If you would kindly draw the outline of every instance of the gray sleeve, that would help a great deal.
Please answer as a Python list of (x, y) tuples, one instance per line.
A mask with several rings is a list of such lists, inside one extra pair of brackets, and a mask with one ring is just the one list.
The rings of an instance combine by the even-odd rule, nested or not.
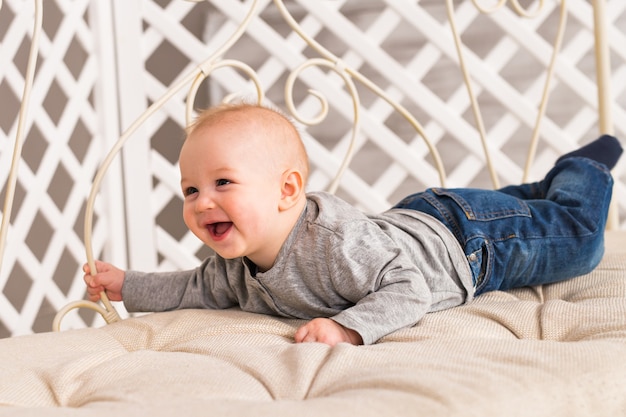
[(343, 233), (343, 238), (329, 246), (326, 256), (332, 261), (327, 263), (331, 269), (329, 273), (338, 292), (344, 297), (352, 301), (355, 305), (330, 318), (346, 327), (357, 331), (361, 336), (365, 344), (370, 344), (382, 337), (398, 329), (416, 324), (429, 310), (432, 302), (432, 294), (421, 273), (402, 251), (384, 234), (374, 226), (360, 225), (358, 232)]
[(228, 308), (236, 305), (236, 298), (226, 278), (226, 266), (214, 258), (208, 258), (197, 268), (193, 270), (172, 272), (146, 273), (135, 271), (126, 271), (122, 292), (122, 296), (125, 307), (129, 312), (153, 312), (189, 308), (216, 309)]
[(377, 291), (369, 294), (363, 298), (354, 306), (343, 311), (331, 318), (345, 327), (357, 331), (362, 337), (364, 344), (371, 344), (386, 335), (396, 330), (414, 325), (428, 312), (430, 304), (430, 294), (425, 287), (426, 291), (412, 291), (411, 287), (416, 287), (403, 280), (396, 281), (382, 287)]

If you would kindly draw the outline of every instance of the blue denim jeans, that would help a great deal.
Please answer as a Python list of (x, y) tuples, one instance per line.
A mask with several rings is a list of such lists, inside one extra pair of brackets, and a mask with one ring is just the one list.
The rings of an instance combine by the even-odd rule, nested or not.
[(558, 162), (541, 182), (511, 186), (496, 190), (431, 188), (423, 192), (408, 196), (394, 207), (421, 211), (435, 217), (448, 227), (462, 246), (472, 272), (477, 295), (484, 292), (557, 282), (590, 272), (601, 260), (604, 250), (604, 232), (612, 190), (613, 180), (608, 169), (604, 165), (586, 158), (572, 157)]

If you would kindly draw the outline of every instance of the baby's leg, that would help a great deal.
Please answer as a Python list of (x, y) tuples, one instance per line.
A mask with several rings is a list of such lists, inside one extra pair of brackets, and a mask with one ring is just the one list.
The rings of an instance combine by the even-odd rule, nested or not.
[[(478, 294), (486, 291), (544, 284), (565, 280), (591, 271), (599, 262), (603, 254), (603, 237), (613, 181), (607, 167), (587, 158), (574, 157), (562, 160), (552, 169), (541, 183), (543, 198), (524, 200), (503, 192), (465, 188), (457, 189), (434, 188), (408, 197), (395, 207), (411, 209), (429, 214), (446, 225), (458, 240), (468, 260)], [(516, 190), (533, 188), (529, 184)]]
[(531, 213), (528, 219), (516, 220), (515, 238), (493, 242), (495, 252), (500, 255), (502, 280), (499, 284), (499, 289), (506, 289), (520, 286), (543, 284), (559, 281), (590, 272), (599, 262), (603, 254), (603, 239), (613, 182), (606, 165), (582, 157), (570, 157), (560, 160), (541, 183), (546, 198), (526, 201)]
[[(556, 162), (556, 164), (568, 158), (575, 157), (585, 157), (601, 163), (608, 167), (610, 171), (613, 168), (619, 159), (623, 151), (622, 147), (619, 142), (614, 136), (604, 135), (588, 144), (576, 150), (561, 156)], [(547, 188), (547, 184), (544, 181), (540, 182), (509, 186), (499, 189), (498, 191), (526, 200), (546, 198)]]

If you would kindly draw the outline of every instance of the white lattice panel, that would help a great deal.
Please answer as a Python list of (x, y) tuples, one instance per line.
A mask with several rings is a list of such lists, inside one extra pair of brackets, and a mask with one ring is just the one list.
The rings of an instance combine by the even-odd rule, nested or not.
[[(41, 168), (25, 162), (20, 171), (20, 193), (10, 239), (18, 243), (7, 252), (0, 282), (0, 335), (45, 330), (53, 312), (68, 298), (83, 298), (82, 277), (78, 269), (83, 260), (81, 212), (97, 162), (118, 134), (117, 110), (122, 131), (173, 85), (224, 44), (244, 18), (253, 2), (224, 0), (195, 3), (182, 0), (112, 0), (108, 2), (86, 1), (45, 1), (49, 12), (58, 22), (44, 35), (33, 110), (36, 128), (31, 132), (25, 149), (40, 148)], [(300, 0), (285, 3), (300, 28), (339, 60), (338, 69), (349, 69), (372, 81), (415, 116), (441, 156), (446, 174), (446, 185), (492, 187), (479, 132), (461, 72), (444, 0)], [(189, 268), (207, 253), (198, 240), (186, 230), (181, 217), (182, 204), (176, 160), (183, 136), (186, 90), (182, 90), (151, 117), (129, 140), (118, 159), (125, 174), (123, 187), (117, 186), (120, 166), (113, 166), (107, 176), (111, 185), (101, 191), (94, 234), (96, 255), (132, 268), (151, 269)], [(519, 18), (509, 1), (493, 15), (481, 14), (470, 1), (453, 1), (454, 19), (464, 46), (464, 55), (481, 110), (486, 139), (498, 182), (502, 185), (521, 181), (559, 21), (560, 2), (547, 0), (535, 18)], [(360, 122), (355, 155), (337, 193), (367, 211), (381, 211), (406, 194), (440, 183), (435, 162), (420, 134), (391, 106), (354, 78), (360, 97)], [(537, 151), (529, 172), (530, 180), (540, 177), (558, 155), (598, 135), (592, 6), (587, 0), (568, 0), (566, 33), (556, 63), (545, 120), (540, 123)], [(311, 87), (328, 99), (329, 115), (318, 125), (301, 127), (314, 168), (309, 189), (326, 189), (340, 164), (351, 137), (353, 115), (352, 99), (341, 77), (326, 67), (314, 66), (301, 71), (293, 91), (299, 115), (311, 118), (319, 112), (320, 102), (305, 92)], [(284, 85), (291, 72), (310, 58), (322, 57), (285, 23), (273, 1), (258, 0), (258, 12), (239, 41), (225, 53), (225, 58), (241, 60), (254, 69), (269, 101), (285, 109)], [(0, 94), (13, 110), (18, 105), (24, 69), (19, 56), (32, 14), (29, 1), (6, 1), (0, 13)], [(614, 123), (617, 135), (626, 138), (626, 2), (609, 0), (607, 14), (613, 64)], [(231, 68), (219, 68), (202, 85), (195, 105), (202, 108), (234, 93), (253, 98), (256, 93), (248, 75)], [(6, 173), (15, 112), (0, 114), (0, 176)], [(624, 220), (626, 198), (624, 161), (616, 169), (615, 199)], [(87, 313), (68, 319), (72, 328), (91, 323), (92, 315)], [(45, 96), (53, 93), (65, 99), (60, 106), (45, 108)], [(78, 47), (79, 64), (66, 63), (69, 49)], [(47, 194), (53, 181), (63, 183), (66, 191)], [(519, 1), (528, 10), (536, 10), (537, 2)], [(50, 244), (36, 246), (28, 233)], [(81, 142), (83, 156), (77, 157), (74, 142)], [(72, 279), (60, 285), (58, 271)], [(478, 0), (478, 4), (493, 5), (496, 0)], [(117, 55), (109, 56), (115, 39)], [(117, 230), (127, 224), (126, 236)]]
[[(111, 65), (104, 61), (106, 57), (103, 45), (98, 43), (98, 27), (90, 19), (90, 1), (45, 1), (43, 30), (40, 42), (38, 65), (32, 92), (22, 159), (19, 165), (18, 178), (7, 247), (3, 258), (0, 282), (0, 336), (49, 330), (56, 311), (68, 302), (85, 296), (80, 270), (85, 258), (83, 243), (83, 220), (85, 200), (91, 181), (103, 154), (118, 134), (114, 118), (105, 122), (106, 112), (116, 111), (104, 81), (110, 82)], [(4, 1), (0, 13), (2, 17), (0, 61), (0, 94), (2, 98), (2, 120), (0, 124), (0, 183), (4, 184), (2, 196), (3, 202), (16, 132), (17, 116), (24, 86), (25, 58), (30, 47), (34, 8), (32, 1)], [(99, 253), (110, 236), (116, 234), (114, 225), (99, 222), (94, 233)], [(104, 212), (102, 220), (115, 211), (115, 204), (104, 203), (98, 207), (98, 216)], [(82, 317), (90, 324), (94, 315), (86, 314)], [(85, 325), (79, 317), (67, 319)], [(99, 29), (110, 30), (110, 25)]]

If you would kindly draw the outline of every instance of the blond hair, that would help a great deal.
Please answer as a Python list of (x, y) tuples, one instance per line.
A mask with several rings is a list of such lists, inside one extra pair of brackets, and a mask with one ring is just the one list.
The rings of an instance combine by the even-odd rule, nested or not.
[[(271, 133), (271, 137), (266, 137), (267, 146), (274, 146), (269, 151), (275, 155), (279, 154), (284, 161), (288, 161), (301, 172), (305, 183), (308, 178), (309, 170), (309, 162), (307, 153), (300, 135), (293, 121), (278, 109), (256, 104), (244, 103), (225, 103), (208, 108), (200, 112), (195, 120), (185, 128), (187, 137), (201, 128), (219, 123), (242, 123), (254, 121), (259, 123), (266, 128), (266, 133)], [(251, 116), (255, 114), (261, 116), (253, 120)]]

